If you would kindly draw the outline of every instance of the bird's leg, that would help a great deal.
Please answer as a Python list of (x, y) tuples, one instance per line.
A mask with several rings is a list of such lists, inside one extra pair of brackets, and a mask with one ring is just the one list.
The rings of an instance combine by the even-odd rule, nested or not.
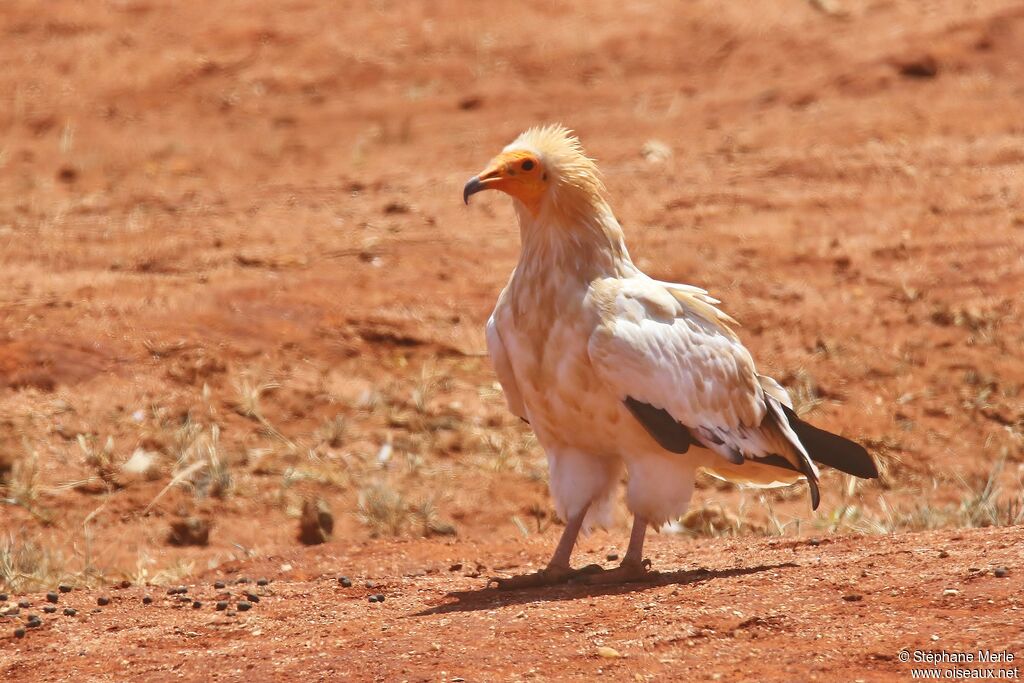
[(505, 578), (492, 578), (488, 584), (492, 583), (500, 590), (508, 590), (532, 587), (536, 587), (564, 583), (577, 576), (600, 568), (595, 565), (589, 565), (579, 570), (573, 570), (570, 566), (570, 558), (588, 509), (589, 505), (569, 519), (553, 555), (546, 568), (534, 573)]
[(635, 516), (631, 532), (629, 544), (624, 558), (619, 567), (611, 570), (586, 574), (575, 577), (574, 581), (581, 583), (594, 584), (605, 584), (639, 582), (655, 580), (658, 576), (658, 572), (650, 570), (651, 561), (643, 558), (643, 547), (648, 523), (646, 519), (640, 516)]

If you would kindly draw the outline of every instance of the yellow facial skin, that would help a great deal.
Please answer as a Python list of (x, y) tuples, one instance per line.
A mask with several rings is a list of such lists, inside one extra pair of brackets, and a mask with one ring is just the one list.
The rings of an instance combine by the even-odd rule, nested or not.
[(468, 204), (469, 195), (488, 189), (497, 189), (517, 199), (535, 216), (539, 213), (541, 201), (548, 185), (547, 173), (535, 155), (525, 151), (513, 151), (503, 153), (494, 158), (482, 172), (468, 181), (464, 189), (464, 200)]

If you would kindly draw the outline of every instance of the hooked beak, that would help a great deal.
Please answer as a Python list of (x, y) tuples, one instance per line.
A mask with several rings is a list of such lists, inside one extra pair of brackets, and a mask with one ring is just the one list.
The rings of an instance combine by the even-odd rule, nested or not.
[(505, 163), (495, 158), (487, 168), (478, 175), (471, 178), (465, 185), (463, 195), (464, 201), (468, 206), (468, 200), (470, 196), (484, 190), (493, 188), (497, 189), (504, 185), (505, 175)]
[(465, 184), (464, 189), (463, 196), (465, 204), (468, 205), (469, 197), (474, 194), (483, 190), (486, 189), (485, 184), (480, 180), (479, 176), (474, 176)]

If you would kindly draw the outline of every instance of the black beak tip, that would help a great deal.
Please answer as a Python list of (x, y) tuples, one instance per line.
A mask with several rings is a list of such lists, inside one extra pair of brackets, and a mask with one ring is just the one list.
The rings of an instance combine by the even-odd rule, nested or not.
[(474, 176), (465, 184), (463, 194), (464, 203), (468, 206), (468, 201), (470, 196), (484, 189), (483, 185), (480, 181), (479, 177)]

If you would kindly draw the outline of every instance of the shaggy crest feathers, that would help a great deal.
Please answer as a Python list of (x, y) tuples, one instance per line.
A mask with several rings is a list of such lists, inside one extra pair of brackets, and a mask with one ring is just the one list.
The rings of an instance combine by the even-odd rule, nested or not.
[(584, 204), (579, 210), (606, 207), (606, 189), (594, 159), (586, 155), (578, 138), (573, 131), (560, 124), (529, 128), (503, 150), (525, 149), (537, 154), (549, 175), (552, 185), (550, 200), (556, 208), (567, 213), (575, 213), (573, 205)]

